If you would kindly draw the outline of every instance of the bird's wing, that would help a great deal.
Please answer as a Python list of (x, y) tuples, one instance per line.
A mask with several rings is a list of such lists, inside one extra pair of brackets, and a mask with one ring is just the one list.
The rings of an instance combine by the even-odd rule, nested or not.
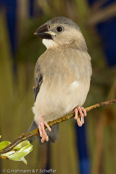
[(39, 63), (37, 61), (35, 68), (34, 81), (33, 87), (34, 95), (34, 99), (36, 102), (36, 98), (39, 91), (42, 83), (43, 81), (43, 75), (42, 75)]
[[(40, 66), (38, 60), (35, 67), (34, 82), (33, 86), (34, 94), (34, 99), (36, 102), (36, 98), (40, 89), (41, 85), (43, 81), (43, 77)], [(52, 132), (47, 132), (48, 135), (51, 142), (56, 142), (59, 136), (59, 130), (58, 132), (59, 128), (59, 125), (56, 125), (52, 126)], [(30, 132), (37, 128), (38, 126), (35, 121), (33, 121), (31, 126), (28, 131), (29, 132)], [(32, 142), (33, 140), (32, 136), (30, 139), (29, 137), (29, 141)], [(38, 137), (38, 141), (41, 142), (40, 139), (40, 137)]]

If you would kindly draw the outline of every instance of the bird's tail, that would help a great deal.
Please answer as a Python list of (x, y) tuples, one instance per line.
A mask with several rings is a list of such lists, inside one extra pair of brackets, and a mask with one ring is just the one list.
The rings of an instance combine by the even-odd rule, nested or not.
[[(50, 133), (47, 129), (47, 134), (49, 138), (49, 141), (52, 142), (56, 142), (58, 140), (59, 136), (59, 125), (58, 124), (54, 125), (50, 128), (52, 129)], [(35, 121), (33, 121), (28, 131), (29, 132), (33, 131), (34, 129), (38, 128), (38, 127)], [(40, 144), (41, 142), (41, 137), (39, 136), (37, 136), (37, 140), (38, 140)], [(34, 137), (32, 137), (28, 139), (31, 143), (34, 139)]]

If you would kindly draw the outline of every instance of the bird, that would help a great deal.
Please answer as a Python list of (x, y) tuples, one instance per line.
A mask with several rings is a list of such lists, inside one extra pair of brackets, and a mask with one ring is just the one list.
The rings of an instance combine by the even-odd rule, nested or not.
[(58, 124), (51, 127), (48, 124), (49, 121), (52, 121), (62, 117), (67, 114), (74, 112), (75, 114), (74, 119), (76, 119), (78, 126), (82, 126), (84, 123), (84, 117), (87, 114), (85, 109), (83, 106), (89, 91), (92, 72), (91, 58), (88, 51), (84, 37), (79, 27), (73, 20), (63, 16), (59, 16), (49, 20), (41, 26), (35, 31), (34, 35), (38, 36), (42, 39), (42, 43), (46, 46), (46, 50), (38, 59), (35, 66), (34, 79), (33, 89), (34, 93), (34, 104), (32, 109), (34, 116), (34, 120), (29, 130), (32, 130), (38, 126), (41, 139), (41, 143), (47, 142), (47, 141), (51, 140), (51, 142), (56, 142), (59, 137)]

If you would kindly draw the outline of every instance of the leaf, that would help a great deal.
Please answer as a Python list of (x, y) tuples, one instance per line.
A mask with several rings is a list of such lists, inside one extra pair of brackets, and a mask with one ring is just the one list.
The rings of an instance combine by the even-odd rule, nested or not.
[[(13, 151), (8, 152), (1, 155), (2, 156), (4, 156), (11, 160), (18, 161), (23, 161), (26, 165), (27, 163), (27, 162), (25, 158), (23, 157), (30, 153), (33, 149), (33, 145), (32, 144), (31, 145), (29, 141), (25, 141), (21, 143), (16, 146)], [(18, 151), (15, 151), (16, 150)]]
[(16, 151), (13, 155), (7, 156), (9, 159), (14, 159), (12, 160), (19, 158), (21, 158), (25, 156), (33, 150), (33, 145), (29, 144), (31, 145), (26, 146), (22, 148), (18, 151)]
[(4, 149), (4, 148), (10, 144), (12, 143), (8, 141), (2, 141), (0, 144), (0, 150)]
[(23, 157), (19, 159), (27, 165), (27, 160)]
[(26, 141), (21, 142), (21, 143), (14, 147), (15, 150), (19, 150), (24, 147), (31, 144), (30, 143), (30, 142), (26, 140)]
[(15, 151), (10, 151), (8, 152), (0, 155), (3, 156), (7, 157), (15, 153)]
[(25, 163), (26, 164), (27, 164), (27, 160), (23, 157), (19, 158), (12, 158), (14, 159), (10, 158), (9, 157), (10, 160), (17, 161), (21, 161)]

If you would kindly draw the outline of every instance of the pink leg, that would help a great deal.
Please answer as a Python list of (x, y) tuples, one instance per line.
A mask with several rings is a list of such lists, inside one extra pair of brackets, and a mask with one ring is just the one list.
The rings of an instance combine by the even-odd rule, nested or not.
[(42, 117), (41, 115), (40, 120), (38, 124), (40, 136), (42, 137), (41, 141), (43, 144), (44, 141), (48, 141), (49, 139), (47, 135), (46, 131), (44, 127), (46, 127), (50, 132), (51, 130), (51, 129), (47, 123), (48, 122), (43, 121), (43, 115)]
[[(87, 114), (86, 111), (83, 107), (79, 106), (74, 109), (75, 113), (75, 115), (74, 119), (78, 120), (77, 121), (78, 126), (80, 126), (81, 127), (84, 123), (84, 116), (88, 115)], [(79, 116), (80, 114), (81, 118)]]

